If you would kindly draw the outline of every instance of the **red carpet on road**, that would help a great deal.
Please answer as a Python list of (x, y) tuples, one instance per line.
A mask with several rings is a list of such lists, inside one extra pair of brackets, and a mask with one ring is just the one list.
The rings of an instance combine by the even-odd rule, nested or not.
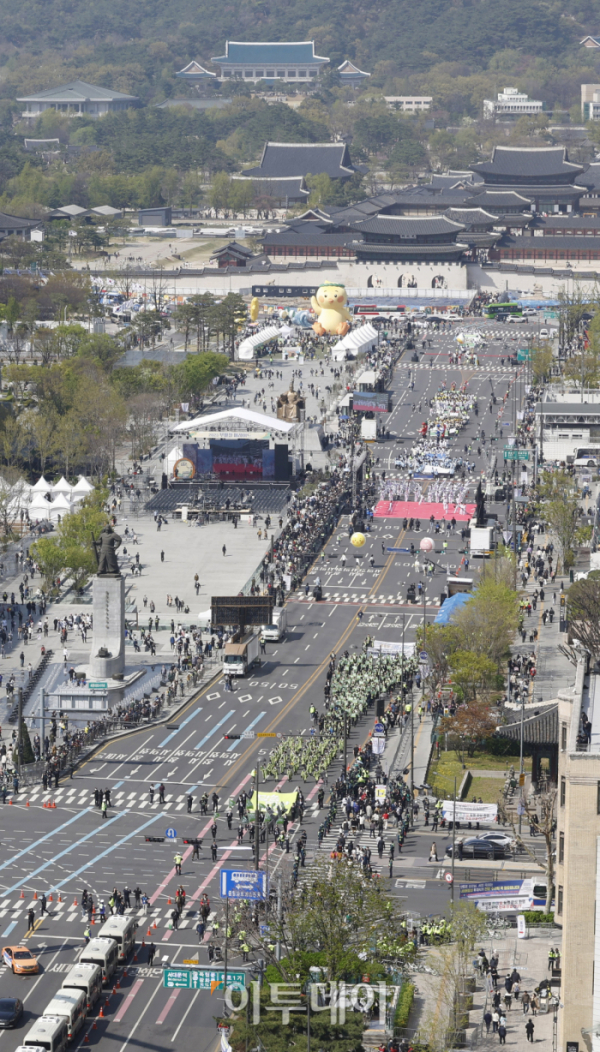
[(420, 503), (412, 501), (379, 501), (375, 509), (374, 518), (417, 518), (424, 522), (428, 522), (432, 514), (436, 520), (450, 520), (454, 517), (457, 522), (469, 521), (473, 516), (475, 509), (475, 504), (466, 504), (466, 513), (459, 513), (454, 510), (455, 506), (452, 502), (447, 505), (448, 510), (444, 512), (444, 505), (440, 503), (430, 503), (426, 502)]

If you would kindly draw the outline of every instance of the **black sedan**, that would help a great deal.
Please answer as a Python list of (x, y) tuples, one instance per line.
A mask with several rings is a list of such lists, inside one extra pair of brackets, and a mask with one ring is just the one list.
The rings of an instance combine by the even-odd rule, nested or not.
[(15, 1026), (21, 1019), (23, 1012), (23, 1002), (18, 998), (0, 998), (0, 1028), (9, 1028)]
[[(463, 858), (496, 860), (510, 858), (510, 851), (500, 842), (481, 839), (474, 837), (461, 840), (457, 840), (455, 847), (456, 857), (459, 860)], [(452, 857), (453, 849), (451, 844), (446, 850), (446, 855)]]

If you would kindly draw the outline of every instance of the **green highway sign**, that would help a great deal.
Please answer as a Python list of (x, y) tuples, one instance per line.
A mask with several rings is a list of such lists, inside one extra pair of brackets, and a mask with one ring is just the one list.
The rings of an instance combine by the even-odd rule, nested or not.
[(529, 460), (529, 451), (520, 449), (510, 448), (505, 448), (503, 452), (505, 461), (514, 460), (516, 461), (521, 460)]
[(87, 687), (91, 690), (106, 690), (108, 686), (107, 682), (89, 682)]
[[(163, 987), (169, 988), (194, 989), (207, 989), (212, 991), (219, 984), (223, 983), (225, 973), (223, 969), (217, 969), (193, 967), (181, 967), (177, 968), (166, 968), (163, 973)], [(233, 985), (246, 986), (246, 972), (242, 971), (227, 971), (227, 985)]]

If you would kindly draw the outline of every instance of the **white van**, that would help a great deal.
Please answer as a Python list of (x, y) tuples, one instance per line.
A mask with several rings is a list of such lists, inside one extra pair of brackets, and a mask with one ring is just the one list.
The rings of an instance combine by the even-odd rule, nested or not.
[(112, 939), (117, 943), (119, 960), (124, 961), (135, 944), (135, 937), (138, 926), (137, 922), (132, 916), (123, 916), (117, 915), (109, 918), (101, 928), (98, 934), (98, 938)]
[(46, 1016), (63, 1017), (67, 1022), (68, 1041), (72, 1040), (84, 1024), (87, 1012), (87, 997), (83, 991), (75, 989), (59, 989), (44, 1010)]
[(92, 1007), (101, 994), (102, 990), (102, 968), (97, 964), (84, 964), (80, 963), (73, 966), (62, 983), (62, 989), (75, 989), (83, 991), (86, 996), (88, 1007)]
[(68, 1028), (66, 1019), (62, 1016), (47, 1016), (43, 1015), (35, 1021), (32, 1027), (24, 1039), (24, 1044), (18, 1048), (15, 1052), (31, 1052), (31, 1047), (43, 1049), (47, 1052), (64, 1052), (67, 1046), (68, 1038)]
[(111, 938), (102, 938), (98, 937), (91, 940), (84, 948), (79, 959), (79, 964), (95, 964), (99, 965), (102, 971), (103, 984), (107, 984), (110, 980), (116, 968), (118, 961), (118, 947), (116, 941)]
[(287, 607), (274, 607), (272, 614), (272, 623), (261, 627), (261, 633), (266, 640), (279, 641), (285, 637), (287, 626)]

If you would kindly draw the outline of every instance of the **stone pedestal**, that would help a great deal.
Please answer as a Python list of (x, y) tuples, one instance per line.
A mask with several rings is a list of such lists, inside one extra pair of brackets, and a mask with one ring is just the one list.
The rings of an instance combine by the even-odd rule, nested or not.
[(93, 579), (93, 632), (89, 671), (90, 678), (99, 680), (122, 679), (125, 665), (124, 614), (125, 604), (124, 579), (120, 576), (101, 575)]

